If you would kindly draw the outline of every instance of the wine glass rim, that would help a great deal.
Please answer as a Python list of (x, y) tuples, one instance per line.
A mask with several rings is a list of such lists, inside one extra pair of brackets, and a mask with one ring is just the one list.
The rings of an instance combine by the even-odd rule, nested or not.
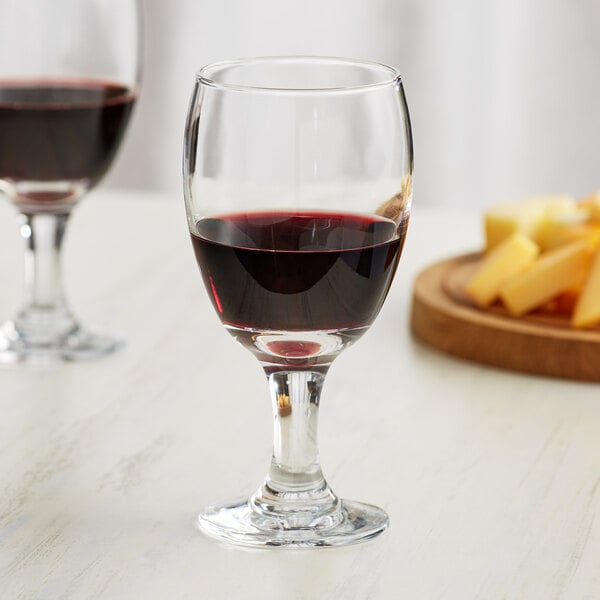
[[(374, 61), (330, 56), (290, 55), (288, 56), (263, 56), (222, 61), (211, 63), (204, 66), (197, 71), (196, 76), (197, 81), (203, 85), (217, 89), (239, 91), (244, 92), (292, 94), (338, 93), (362, 91), (394, 85), (401, 84), (401, 75), (396, 68)], [(240, 83), (219, 81), (217, 75), (232, 67), (258, 65), (263, 64), (307, 63), (317, 63), (324, 65), (361, 67), (366, 70), (377, 71), (382, 75), (381, 79), (372, 82), (346, 85), (337, 85), (313, 87), (291, 87), (256, 85), (251, 85)]]

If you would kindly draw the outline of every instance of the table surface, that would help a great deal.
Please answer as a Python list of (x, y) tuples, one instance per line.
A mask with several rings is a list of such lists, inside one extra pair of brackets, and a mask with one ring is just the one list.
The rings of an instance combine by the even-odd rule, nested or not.
[[(411, 338), (408, 325), (412, 282), (417, 271), (433, 261), (479, 247), (481, 238), (479, 216), (416, 207), (396, 282), (378, 320), (358, 344), (339, 357), (327, 377), (321, 411), (320, 446), (324, 471), (338, 495), (384, 506), (391, 518), (390, 531), (370, 542), (341, 549), (248, 551), (225, 546), (202, 536), (192, 524), (200, 507), (253, 492), (267, 471), (271, 444), (271, 416), (265, 377), (256, 361), (226, 334), (212, 310), (194, 262), (180, 198), (142, 193), (106, 191), (93, 193), (74, 213), (65, 250), (66, 281), (71, 301), (83, 319), (120, 331), (128, 340), (122, 352), (98, 361), (45, 368), (3, 368), (0, 374), (0, 597), (10, 599), (254, 599), (274, 597), (287, 599), (596, 599), (600, 597), (600, 400), (599, 386), (511, 373), (461, 361), (429, 349)], [(20, 298), (20, 244), (10, 206), (0, 206), (0, 311), (9, 317)]]

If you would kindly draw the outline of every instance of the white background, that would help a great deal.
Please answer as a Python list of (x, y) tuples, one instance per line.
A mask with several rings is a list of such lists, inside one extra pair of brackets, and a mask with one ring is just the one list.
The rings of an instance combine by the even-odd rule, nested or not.
[(176, 191), (181, 190), (181, 151), (184, 120), (195, 71), (207, 62), (248, 56), (278, 54), (325, 54), (370, 59), (392, 64), (402, 72), (412, 116), (415, 142), (415, 202), (460, 207), (484, 207), (494, 201), (537, 193), (570, 193), (580, 196), (600, 186), (600, 0), (278, 0), (145, 0), (145, 74), (140, 102), (125, 143), (105, 185)]

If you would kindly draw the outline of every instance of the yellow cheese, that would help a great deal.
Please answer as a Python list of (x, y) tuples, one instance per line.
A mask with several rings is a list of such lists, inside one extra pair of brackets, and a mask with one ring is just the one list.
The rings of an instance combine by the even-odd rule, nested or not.
[(598, 251), (595, 256), (587, 279), (576, 303), (572, 319), (572, 326), (579, 328), (590, 327), (600, 322), (600, 251)]
[(593, 252), (593, 248), (587, 241), (578, 241), (548, 252), (542, 255), (531, 268), (504, 285), (500, 291), (500, 297), (508, 310), (513, 316), (520, 316), (548, 302), (560, 293), (578, 286), (588, 273)]
[(582, 214), (572, 214), (569, 219), (550, 217), (546, 218), (541, 225), (537, 233), (537, 241), (542, 251), (553, 249), (579, 240), (586, 240), (593, 244), (597, 244), (600, 239), (600, 224), (595, 224), (586, 222), (587, 216), (587, 211)]
[(537, 202), (543, 205), (545, 209), (546, 215), (551, 216), (569, 215), (578, 211), (580, 207), (574, 197), (566, 194), (559, 194), (561, 195), (538, 196), (529, 199), (530, 202)]
[(537, 243), (539, 232), (547, 218), (553, 216), (558, 217), (572, 213), (578, 210), (578, 206), (573, 197), (563, 195), (543, 196), (533, 197), (521, 202), (506, 202), (495, 205), (486, 211), (484, 217), (486, 244), (487, 252), (515, 232), (522, 232)]
[(482, 307), (488, 306), (494, 302), (502, 285), (531, 266), (534, 262), (539, 253), (539, 247), (522, 233), (516, 232), (495, 247), (484, 259), (478, 270), (469, 281), (465, 289), (467, 295)]
[(486, 211), (484, 218), (486, 245), (486, 251), (489, 251), (516, 232), (521, 232), (532, 239), (545, 215), (544, 207), (538, 203), (520, 202), (507, 202), (495, 206)]

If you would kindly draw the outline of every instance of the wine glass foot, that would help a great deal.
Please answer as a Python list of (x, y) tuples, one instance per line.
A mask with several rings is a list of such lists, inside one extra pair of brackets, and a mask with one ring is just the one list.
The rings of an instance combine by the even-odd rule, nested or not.
[(382, 533), (388, 527), (389, 519), (385, 511), (375, 506), (354, 501), (341, 501), (341, 520), (334, 525), (322, 527), (288, 527), (280, 520), (270, 517), (265, 517), (255, 512), (246, 499), (229, 505), (209, 507), (198, 516), (197, 523), (200, 530), (207, 535), (222, 541), (249, 547), (262, 548), (275, 547), (298, 548), (345, 546), (368, 540)]
[(6, 321), (0, 328), (0, 364), (11, 364), (24, 363), (40, 365), (64, 362), (75, 362), (95, 359), (115, 352), (124, 345), (124, 340), (112, 334), (78, 327), (67, 335), (53, 341), (32, 340), (20, 335), (17, 329), (12, 321)]

